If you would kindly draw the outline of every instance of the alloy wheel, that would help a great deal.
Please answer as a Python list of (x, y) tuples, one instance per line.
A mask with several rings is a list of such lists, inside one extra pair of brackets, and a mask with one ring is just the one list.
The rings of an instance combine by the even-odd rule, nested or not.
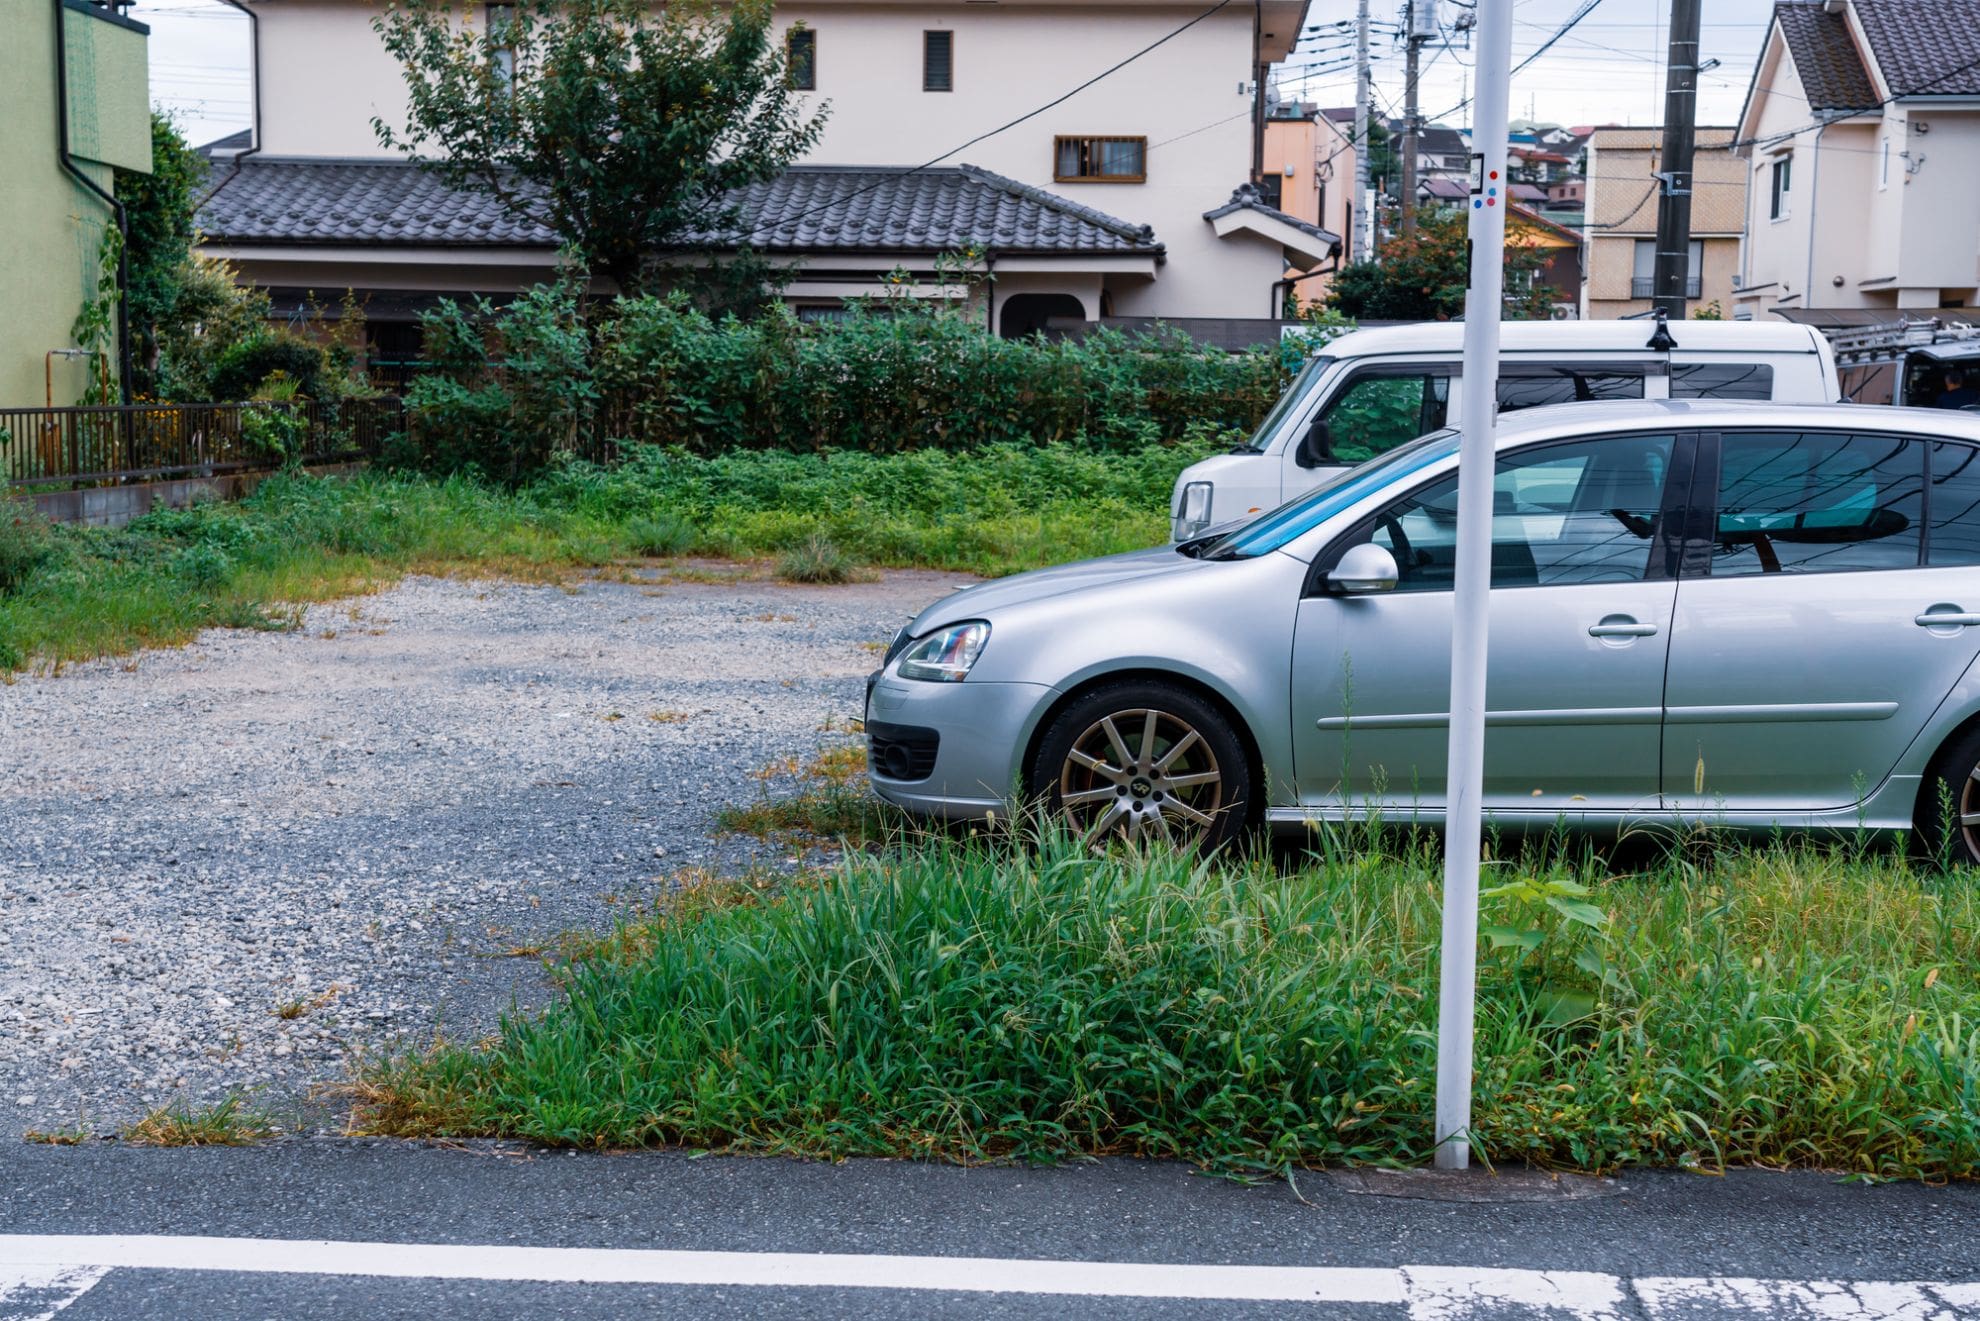
[(1208, 740), (1186, 721), (1166, 711), (1136, 707), (1102, 716), (1075, 739), (1066, 755), (1059, 778), (1059, 798), (1064, 811), (1089, 844), (1113, 834), (1132, 840), (1158, 839), (1175, 843), (1192, 843), (1213, 826), (1224, 804), (1224, 776)]
[(1976, 765), (1968, 773), (1962, 782), (1957, 802), (1958, 820), (1961, 839), (1968, 860), (1980, 860), (1980, 765)]

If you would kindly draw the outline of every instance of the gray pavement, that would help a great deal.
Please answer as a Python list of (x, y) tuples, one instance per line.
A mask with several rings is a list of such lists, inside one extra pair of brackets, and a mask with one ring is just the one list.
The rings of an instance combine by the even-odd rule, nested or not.
[[(882, 1161), (829, 1165), (776, 1159), (545, 1153), (486, 1143), (455, 1148), (315, 1138), (252, 1148), (154, 1151), (101, 1142), (74, 1148), (0, 1147), (0, 1234), (184, 1235), (756, 1253), (812, 1253), (1321, 1267), (1442, 1267), (1607, 1273), (1625, 1281), (1667, 1276), (1773, 1280), (1970, 1282), (1980, 1279), (1980, 1186), (1860, 1185), (1817, 1173), (1626, 1174), (1608, 1195), (1584, 1200), (1461, 1202), (1368, 1195), (1325, 1173), (1247, 1187), (1165, 1163), (1117, 1161), (1049, 1169), (971, 1169)], [(152, 1316), (953, 1316), (1236, 1317), (1316, 1314), (1314, 1304), (951, 1293), (927, 1290), (655, 1286), (112, 1270), (61, 1313), (63, 1321)], [(1319, 1311), (1341, 1317), (1651, 1316), (1963, 1316), (1961, 1308), (1880, 1312), (1848, 1297), (1800, 1312), (1773, 1295), (1761, 1311), (1695, 1299), (1649, 1313), (1632, 1294), (1623, 1310), (1602, 1314), (1483, 1303), (1459, 1311), (1332, 1303)]]

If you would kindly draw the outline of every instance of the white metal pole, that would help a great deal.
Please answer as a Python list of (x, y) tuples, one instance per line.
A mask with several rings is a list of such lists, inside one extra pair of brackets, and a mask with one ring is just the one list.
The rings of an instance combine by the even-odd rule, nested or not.
[(1373, 258), (1372, 233), (1372, 208), (1369, 197), (1370, 146), (1368, 142), (1371, 95), (1369, 51), (1370, 0), (1359, 0), (1356, 24), (1356, 86), (1354, 140), (1355, 144), (1354, 205), (1355, 210), (1348, 246), (1348, 262), (1366, 261)]
[(1469, 229), (1471, 256), (1464, 329), (1458, 512), (1453, 619), (1445, 871), (1441, 951), (1435, 1164), (1441, 1169), (1468, 1167), (1472, 1072), (1493, 495), (1496, 398), (1503, 293), (1507, 136), (1512, 0), (1478, 0), (1477, 93), (1473, 121), (1474, 174)]

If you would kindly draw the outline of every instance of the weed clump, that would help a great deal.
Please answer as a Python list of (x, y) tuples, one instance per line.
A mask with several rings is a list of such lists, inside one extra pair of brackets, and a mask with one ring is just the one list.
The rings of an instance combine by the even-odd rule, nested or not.
[(23, 590), (34, 575), (54, 558), (56, 548), (50, 525), (28, 503), (0, 498), (0, 597), (16, 594)]
[(698, 544), (699, 534), (691, 523), (673, 514), (663, 513), (634, 519), (628, 524), (626, 533), (629, 546), (636, 554), (653, 557), (667, 557), (686, 554)]
[(157, 1107), (121, 1135), (125, 1144), (167, 1147), (248, 1145), (274, 1135), (277, 1130), (267, 1117), (249, 1107), (237, 1091), (213, 1105), (197, 1109), (184, 1100)]
[(844, 584), (852, 579), (855, 566), (854, 561), (825, 536), (814, 533), (779, 558), (777, 569), (778, 577), (789, 582), (807, 584)]

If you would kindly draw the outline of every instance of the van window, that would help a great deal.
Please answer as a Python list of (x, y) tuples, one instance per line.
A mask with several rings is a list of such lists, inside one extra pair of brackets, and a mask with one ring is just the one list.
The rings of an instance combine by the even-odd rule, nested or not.
[(1498, 384), (1499, 409), (1503, 413), (1552, 404), (1583, 401), (1621, 399), (1640, 399), (1644, 397), (1644, 377), (1641, 371), (1620, 370), (1614, 367), (1592, 370), (1559, 367), (1542, 369), (1527, 368), (1501, 374)]
[(1451, 377), (1446, 373), (1364, 373), (1350, 381), (1328, 403), (1323, 417), (1327, 430), (1326, 452), (1331, 461), (1353, 465), (1377, 456), (1446, 425)]
[(1773, 398), (1773, 370), (1771, 366), (1747, 363), (1703, 364), (1672, 364), (1670, 397), (1746, 400), (1768, 400)]
[(1242, 448), (1252, 452), (1264, 452), (1287, 415), (1301, 403), (1318, 380), (1335, 361), (1331, 356), (1316, 356), (1310, 360), (1285, 390)]

